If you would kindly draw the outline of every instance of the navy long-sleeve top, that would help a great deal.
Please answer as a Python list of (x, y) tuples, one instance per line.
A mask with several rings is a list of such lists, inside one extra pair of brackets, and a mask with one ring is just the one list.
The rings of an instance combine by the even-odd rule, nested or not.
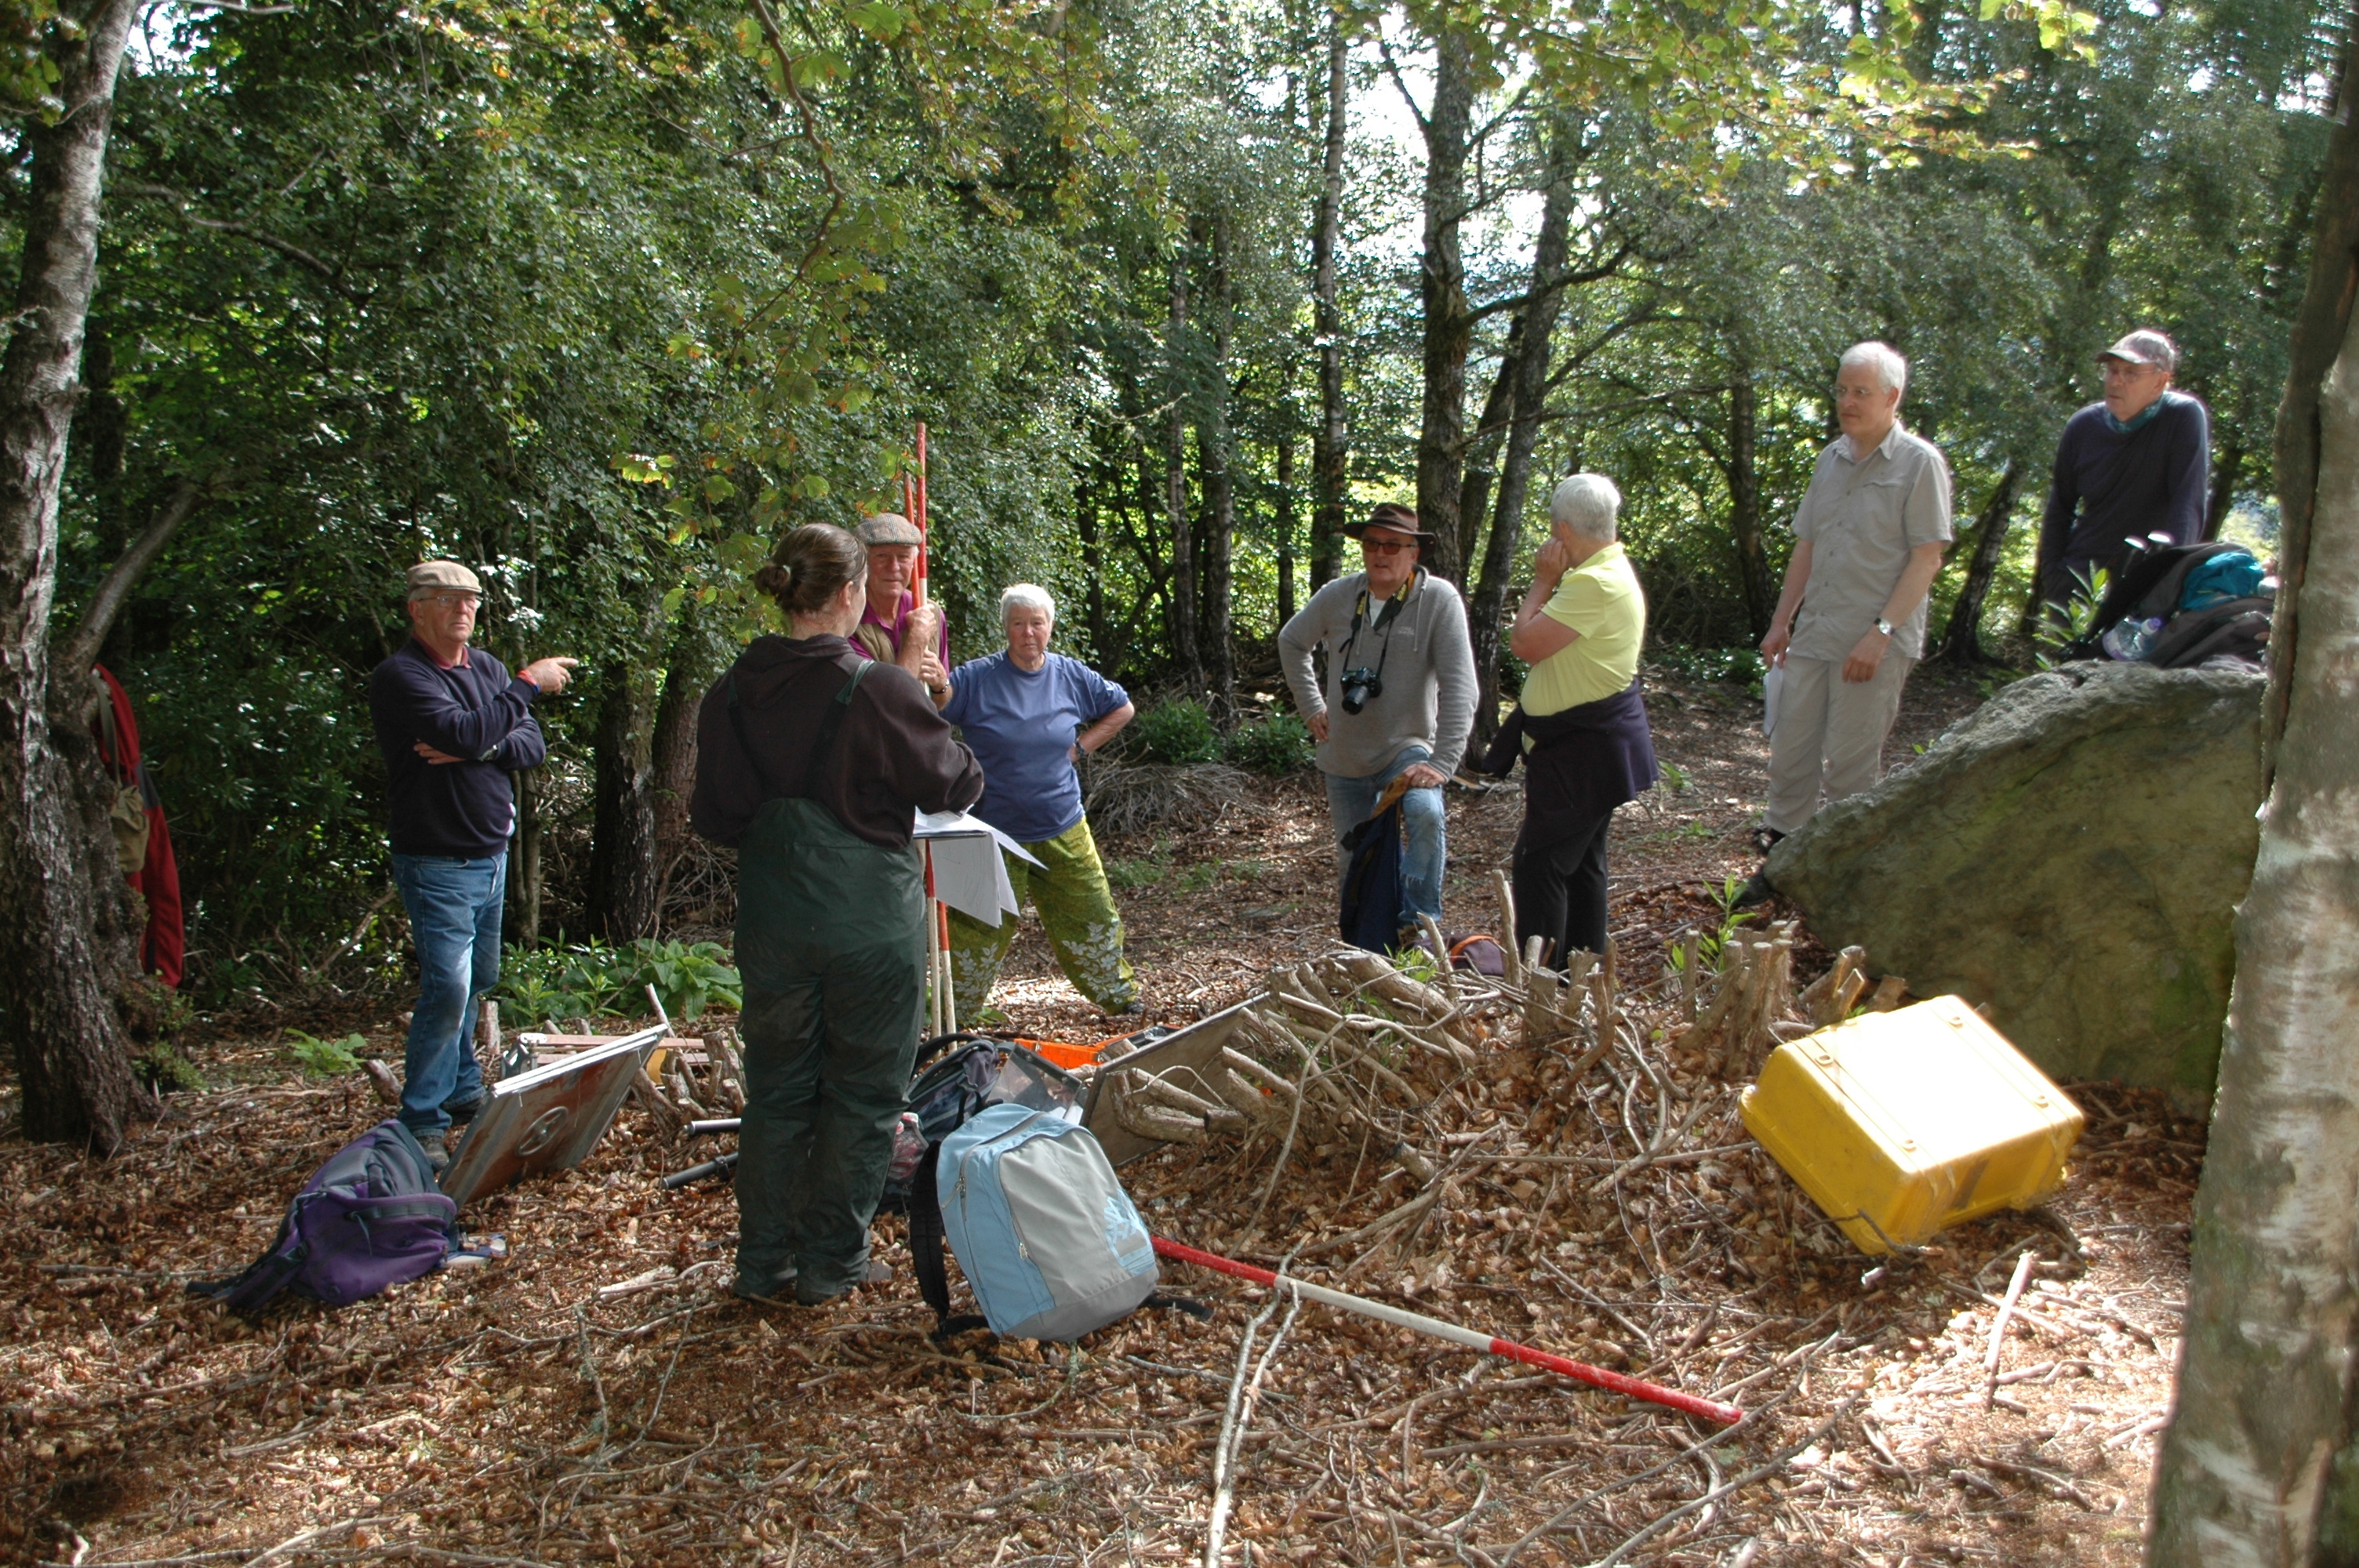
[(2114, 566), (2129, 540), (2161, 531), (2180, 544), (2194, 544), (2202, 538), (2208, 477), (2208, 418), (2202, 404), (2190, 395), (2166, 390), (2147, 417), (2124, 432), (2101, 402), (2082, 408), (2068, 423), (2059, 444), (2041, 534), (2040, 558), (2051, 564), (2051, 589), (2062, 584), (2071, 569)]
[[(516, 821), (509, 772), (538, 767), (546, 759), (546, 742), (529, 708), (539, 688), (510, 674), (501, 661), (480, 649), (468, 648), (464, 664), (445, 669), (414, 636), (372, 673), (369, 701), (388, 777), (391, 848), (395, 853), (475, 858), (504, 853)], [(431, 763), (413, 749), (419, 741), (461, 761)]]

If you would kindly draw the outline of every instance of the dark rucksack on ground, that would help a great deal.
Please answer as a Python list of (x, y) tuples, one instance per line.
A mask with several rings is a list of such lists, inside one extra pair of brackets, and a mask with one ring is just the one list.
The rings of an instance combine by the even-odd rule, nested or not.
[(440, 1191), (425, 1152), (413, 1133), (397, 1119), (387, 1119), (343, 1147), (320, 1167), (294, 1197), (273, 1243), (252, 1266), (227, 1280), (190, 1282), (189, 1292), (216, 1299), (242, 1315), (253, 1316), (284, 1291), (341, 1307), (433, 1271), (442, 1264), (455, 1242), (456, 1205)]
[[(2066, 659), (2103, 657), (2103, 635), (2124, 620), (2165, 622), (2141, 661), (2165, 668), (2194, 667), (2223, 655), (2256, 667), (2264, 664), (2274, 606), (2274, 594), (2234, 592), (2234, 588), (2253, 589), (2262, 582), (2249, 550), (2238, 544), (2217, 542), (2134, 549), (2109, 576), (2107, 589), (2087, 633), (2061, 651)], [(2224, 594), (2211, 584), (2233, 584)]]
[(1397, 778), (1378, 798), (1373, 815), (1344, 835), (1345, 868), (1340, 890), (1339, 927), (1343, 940), (1365, 950), (1389, 955), (1399, 947), (1404, 817), (1399, 805), (1408, 786)]

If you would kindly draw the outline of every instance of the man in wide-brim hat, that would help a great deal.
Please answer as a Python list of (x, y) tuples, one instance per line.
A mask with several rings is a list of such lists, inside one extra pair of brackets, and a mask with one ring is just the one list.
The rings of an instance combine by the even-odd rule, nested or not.
[[(1337, 843), (1373, 814), (1376, 803), (1397, 778), (1407, 782), (1397, 933), (1413, 933), (1419, 915), (1440, 916), (1446, 848), (1443, 784), (1458, 768), (1472, 726), (1477, 685), (1464, 608), (1457, 589), (1419, 565), (1422, 546), (1433, 537), (1407, 506), (1386, 503), (1344, 531), (1360, 543), (1364, 570), (1331, 581), (1280, 631), (1280, 659), (1299, 709), (1318, 742), (1317, 760), (1325, 779)], [(1325, 647), (1328, 676), (1323, 689), (1314, 673), (1313, 650)]]

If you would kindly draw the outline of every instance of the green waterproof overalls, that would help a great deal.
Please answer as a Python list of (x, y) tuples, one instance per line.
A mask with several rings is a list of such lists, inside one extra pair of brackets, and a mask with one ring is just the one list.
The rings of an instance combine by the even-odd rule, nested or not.
[(766, 797), (740, 843), (735, 957), (745, 985), (742, 1022), (748, 1084), (734, 1183), (740, 1215), (736, 1287), (740, 1294), (774, 1295), (791, 1271), (798, 1301), (823, 1302), (858, 1282), (917, 1045), (923, 1000), (925, 908), (920, 858), (914, 845), (888, 849), (851, 834), (812, 795), (819, 773), (869, 663), (862, 664), (833, 698), (797, 792), (780, 791), (754, 759), (731, 674), (728, 702), (731, 722)]

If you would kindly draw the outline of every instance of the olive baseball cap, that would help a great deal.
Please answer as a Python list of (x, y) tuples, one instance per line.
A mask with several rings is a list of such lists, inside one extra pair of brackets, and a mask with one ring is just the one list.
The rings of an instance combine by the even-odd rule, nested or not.
[(447, 560), (431, 560), (412, 566), (406, 573), (408, 591), (413, 596), (438, 591), (458, 590), (475, 594), (480, 598), (483, 593), (482, 584), (474, 572), (458, 562)]
[(913, 523), (901, 514), (887, 513), (865, 516), (855, 532), (863, 546), (920, 546), (924, 536)]

